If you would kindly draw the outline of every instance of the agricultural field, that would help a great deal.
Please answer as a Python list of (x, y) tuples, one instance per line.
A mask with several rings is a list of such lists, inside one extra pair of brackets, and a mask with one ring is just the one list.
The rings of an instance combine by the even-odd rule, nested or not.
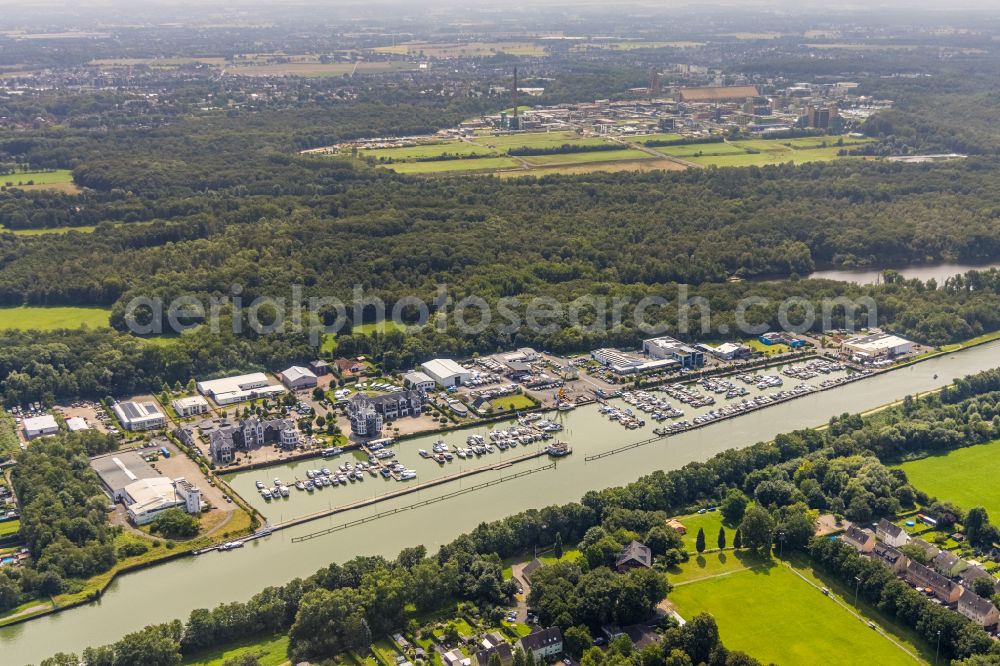
[(698, 156), (742, 155), (747, 154), (745, 149), (739, 147), (728, 143), (717, 142), (715, 143), (695, 143), (653, 147), (654, 150), (665, 155), (687, 159), (691, 157)]
[(653, 157), (639, 149), (623, 149), (621, 150), (552, 154), (548, 155), (526, 156), (522, 158), (528, 163), (535, 166), (543, 166), (573, 164), (587, 164), (597, 162), (613, 162), (627, 160), (639, 160)]
[(69, 193), (79, 192), (79, 188), (73, 183), (73, 176), (71, 171), (67, 169), (59, 169), (50, 171), (35, 171), (19, 172), (0, 176), (0, 185), (7, 187), (14, 187), (25, 190), (54, 190)]
[(451, 173), (475, 171), (495, 171), (495, 170), (516, 168), (520, 166), (520, 162), (510, 157), (489, 157), (483, 158), (422, 162), (408, 162), (394, 163), (387, 166), (398, 173), (405, 174), (422, 174)]
[(525, 176), (570, 175), (586, 174), (598, 172), (644, 172), (664, 170), (685, 170), (687, 166), (677, 161), (649, 157), (645, 159), (608, 162), (593, 162), (581, 164), (557, 166), (541, 167), (528, 170), (501, 172), (497, 174), (502, 178), (521, 177)]
[(191, 64), (200, 63), (223, 68), (227, 63), (227, 59), (220, 57), (176, 57), (174, 58), (142, 58), (98, 59), (92, 60), (89, 64), (97, 66), (114, 67), (146, 66), (154, 68), (173, 68)]
[(553, 132), (542, 132), (493, 136), (489, 135), (480, 135), (471, 140), (475, 143), (494, 150), (499, 153), (504, 153), (511, 149), (520, 148), (557, 148), (565, 144), (581, 146), (592, 146), (611, 145), (612, 141), (598, 137), (582, 137), (573, 131), (555, 131)]
[(4, 232), (8, 232), (18, 236), (37, 236), (53, 234), (63, 234), (71, 232), (84, 233), (91, 233), (97, 228), (94, 226), (67, 227), (38, 228), (32, 229), (7, 229), (0, 224), (0, 233)]
[(983, 506), (993, 516), (1000, 516), (1000, 486), (990, 474), (969, 474), (970, 470), (993, 470), (1000, 462), (1000, 439), (989, 443), (970, 446), (950, 451), (942, 455), (934, 455), (898, 465), (907, 475), (912, 485), (922, 491), (967, 509), (976, 506)]
[(94, 328), (109, 327), (110, 311), (102, 308), (54, 307), (31, 307), (23, 306), (14, 308), (0, 308), (0, 329), (42, 330), (71, 329), (79, 328), (85, 325)]
[(711, 613), (717, 621), (722, 641), (731, 649), (746, 651), (765, 663), (809, 663), (821, 656), (822, 663), (857, 663), (904, 664), (921, 663), (917, 648), (898, 635), (891, 638), (871, 629), (848, 609), (849, 603), (822, 594), (817, 583), (808, 572), (802, 572), (802, 577), (789, 567), (776, 561), (758, 566), (678, 583), (668, 597), (682, 617), (688, 618), (703, 612)]
[(378, 47), (370, 50), (378, 53), (443, 59), (475, 57), (491, 57), (501, 53), (515, 56), (532, 57), (543, 57), (547, 54), (544, 46), (533, 42), (479, 42), (457, 43), (429, 42), (410, 42), (392, 46)]
[(600, 50), (604, 50), (627, 51), (639, 49), (672, 48), (694, 48), (704, 46), (704, 42), (682, 41), (654, 41), (632, 40), (619, 40), (621, 41), (597, 42), (586, 42), (574, 45), (570, 50), (573, 51), (584, 51), (593, 49)]

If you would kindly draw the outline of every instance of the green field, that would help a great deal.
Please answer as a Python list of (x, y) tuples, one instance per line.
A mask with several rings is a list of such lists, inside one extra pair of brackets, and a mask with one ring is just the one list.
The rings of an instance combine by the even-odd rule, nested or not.
[(8, 186), (18, 186), (18, 184), (27, 184), (29, 180), (35, 185), (49, 185), (67, 183), (72, 182), (73, 178), (71, 170), (65, 169), (60, 169), (52, 171), (38, 171), (20, 172), (0, 176), (0, 184)]
[(4, 410), (0, 409), (0, 459), (14, 455), (20, 451), (18, 438), (16, 433), (17, 425), (13, 417)]
[(565, 144), (585, 146), (607, 145), (614, 142), (598, 137), (582, 137), (573, 131), (558, 131), (554, 132), (529, 133), (495, 136), (479, 136), (474, 139), (475, 143), (499, 152), (504, 152), (513, 148), (556, 148)]
[(791, 351), (791, 347), (784, 344), (778, 344), (766, 345), (756, 338), (752, 338), (745, 341), (745, 342), (753, 351), (769, 355), (787, 353)]
[[(719, 529), (724, 526), (720, 511), (702, 513), (676, 517), (685, 527), (687, 531), (683, 538), (686, 549), (691, 553), (695, 552), (695, 544), (699, 528), (704, 529), (706, 537), (706, 549), (716, 549)], [(731, 547), (735, 532), (733, 528), (725, 527), (727, 546)]]
[(67, 329), (79, 328), (85, 325), (94, 328), (109, 327), (110, 310), (98, 308), (59, 307), (29, 307), (23, 306), (14, 308), (0, 308), (0, 329), (44, 330)]
[(536, 405), (526, 396), (521, 394), (515, 394), (507, 396), (491, 399), (490, 403), (494, 410), (519, 410), (530, 409)]
[(422, 174), (447, 173), (506, 169), (519, 167), (521, 163), (509, 157), (489, 157), (485, 158), (422, 162), (403, 162), (384, 165), (400, 174)]
[(8, 231), (19, 236), (36, 236), (54, 234), (64, 234), (70, 232), (87, 233), (91, 233), (97, 228), (94, 226), (64, 227), (41, 228), (33, 229), (18, 229), (8, 230), (0, 224), (0, 232)]
[(683, 135), (671, 133), (660, 133), (656, 134), (646, 135), (634, 138), (636, 142), (642, 144), (646, 144), (652, 141), (680, 141), (684, 139)]
[[(840, 664), (876, 663), (881, 664), (910, 664), (921, 661), (896, 645), (886, 637), (871, 629), (834, 599), (827, 597), (784, 565), (775, 564), (677, 585), (669, 596), (682, 617), (689, 618), (703, 612), (712, 613), (719, 626), (721, 639), (729, 649), (745, 651), (764, 663), (795, 664), (821, 663)], [(918, 651), (903, 639), (896, 637), (912, 654)]]
[(654, 147), (656, 151), (670, 156), (686, 158), (698, 155), (710, 156), (723, 155), (742, 155), (746, 154), (745, 149), (739, 147), (728, 143), (717, 142), (715, 143), (696, 143)]
[(289, 640), (285, 634), (267, 639), (243, 642), (196, 655), (183, 661), (184, 666), (220, 666), (228, 660), (237, 658), (248, 654), (256, 656), (260, 666), (278, 666), (288, 661), (287, 652)]
[(1000, 439), (986, 444), (975, 445), (905, 463), (899, 466), (905, 473), (914, 487), (929, 494), (954, 503), (966, 509), (976, 506), (983, 506), (993, 518), (1000, 517), (1000, 486), (990, 474), (973, 474), (970, 470), (994, 470), (1000, 461)]
[(4, 537), (16, 533), (20, 530), (20, 520), (7, 520), (5, 521), (0, 521), (0, 537)]
[(523, 159), (532, 165), (539, 166), (574, 164), (581, 164), (643, 159), (650, 159), (654, 157), (645, 152), (637, 149), (622, 149), (624, 150), (602, 151), (575, 153), (565, 153), (525, 157)]

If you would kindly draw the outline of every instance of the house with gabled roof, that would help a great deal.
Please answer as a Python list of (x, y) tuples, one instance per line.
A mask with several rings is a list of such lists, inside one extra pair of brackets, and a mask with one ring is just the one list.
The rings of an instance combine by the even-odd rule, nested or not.
[(957, 603), (956, 610), (961, 614), (982, 627), (991, 627), (997, 625), (1000, 620), (1000, 612), (992, 602), (983, 598), (966, 589), (959, 598)]
[(910, 542), (910, 535), (901, 527), (883, 518), (876, 524), (876, 536), (878, 540), (895, 548), (899, 548)]
[(885, 543), (878, 543), (872, 548), (871, 557), (880, 561), (888, 568), (895, 573), (900, 573), (904, 571), (909, 561), (907, 557), (899, 550)]
[(917, 562), (911, 560), (906, 567), (905, 574), (906, 580), (917, 587), (927, 588), (944, 603), (951, 604), (956, 603), (964, 590), (962, 586), (937, 572)]
[(841, 538), (843, 541), (857, 550), (862, 553), (871, 553), (876, 543), (875, 533), (868, 529), (864, 529), (860, 528), (856, 525), (850, 525)]
[(620, 573), (624, 573), (631, 569), (642, 568), (650, 568), (652, 565), (652, 556), (650, 548), (636, 541), (632, 541), (629, 545), (624, 548), (619, 555), (616, 561), (616, 568)]
[(951, 578), (956, 576), (962, 571), (968, 567), (968, 563), (952, 553), (943, 549), (936, 556), (931, 559), (931, 567), (944, 576)]

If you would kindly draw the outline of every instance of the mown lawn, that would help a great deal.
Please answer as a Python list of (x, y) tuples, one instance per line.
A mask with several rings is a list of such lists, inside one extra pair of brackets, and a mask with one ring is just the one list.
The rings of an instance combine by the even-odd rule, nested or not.
[(20, 520), (7, 520), (5, 521), (0, 521), (0, 537), (4, 537), (18, 532), (20, 528)]
[(24, 306), (12, 308), (0, 308), (0, 329), (43, 330), (68, 329), (75, 329), (86, 325), (92, 328), (104, 328), (109, 326), (110, 311), (102, 308), (60, 307), (31, 307)]
[(529, 409), (535, 406), (533, 402), (526, 396), (522, 394), (516, 394), (507, 396), (495, 398), (489, 402), (495, 410), (508, 410), (506, 411)]
[(182, 662), (186, 666), (220, 666), (228, 660), (247, 655), (254, 655), (261, 666), (278, 666), (288, 661), (287, 652), (289, 641), (288, 635), (280, 635), (262, 639), (255, 639), (231, 644), (187, 658)]
[(35, 185), (47, 185), (72, 182), (73, 178), (72, 172), (67, 169), (57, 169), (59, 170), (47, 171), (18, 172), (13, 174), (0, 175), (0, 185), (11, 186), (17, 187), (20, 184), (26, 184), (30, 181)]
[(706, 549), (717, 549), (719, 528), (723, 528), (725, 532), (727, 547), (731, 546), (735, 533), (735, 529), (723, 526), (723, 520), (721, 512), (715, 511), (702, 514), (696, 514), (674, 517), (685, 526), (687, 532), (683, 537), (684, 544), (688, 552), (695, 552), (696, 540), (699, 528), (704, 529), (706, 538)]
[(534, 156), (524, 156), (525, 160), (532, 165), (541, 166), (569, 164), (585, 164), (599, 162), (607, 162), (648, 159), (654, 158), (646, 152), (636, 149), (623, 149), (621, 150), (612, 150), (576, 153), (564, 153)]
[(823, 663), (828, 664), (911, 664), (920, 661), (868, 626), (831, 598), (827, 597), (783, 565), (741, 571), (675, 587), (669, 597), (682, 617), (689, 618), (703, 612), (712, 614), (719, 625), (721, 639), (729, 649), (745, 651), (764, 663), (793, 664)]
[(898, 465), (907, 475), (912, 485), (920, 490), (944, 500), (950, 501), (966, 509), (976, 506), (982, 506), (994, 517), (1000, 517), (1000, 486), (992, 475), (970, 473), (970, 470), (994, 470), (1000, 461), (1000, 439), (992, 442), (953, 450), (943, 455), (934, 455)]

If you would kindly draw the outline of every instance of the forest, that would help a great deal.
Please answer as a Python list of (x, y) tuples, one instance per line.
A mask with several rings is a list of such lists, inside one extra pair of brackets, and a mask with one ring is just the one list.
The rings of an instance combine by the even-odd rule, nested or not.
[(63, 435), (35, 442), (28, 450), (20, 454), (12, 475), (13, 484), (21, 506), (21, 535), (32, 556), (30, 565), (16, 568), (9, 567), (0, 572), (0, 610), (6, 610), (32, 598), (53, 596), (88, 578), (111, 568), (118, 558), (113, 543), (116, 530), (107, 523), (108, 500), (95, 473), (90, 469), (88, 457), (114, 449), (117, 445), (116, 438), (93, 431)]

